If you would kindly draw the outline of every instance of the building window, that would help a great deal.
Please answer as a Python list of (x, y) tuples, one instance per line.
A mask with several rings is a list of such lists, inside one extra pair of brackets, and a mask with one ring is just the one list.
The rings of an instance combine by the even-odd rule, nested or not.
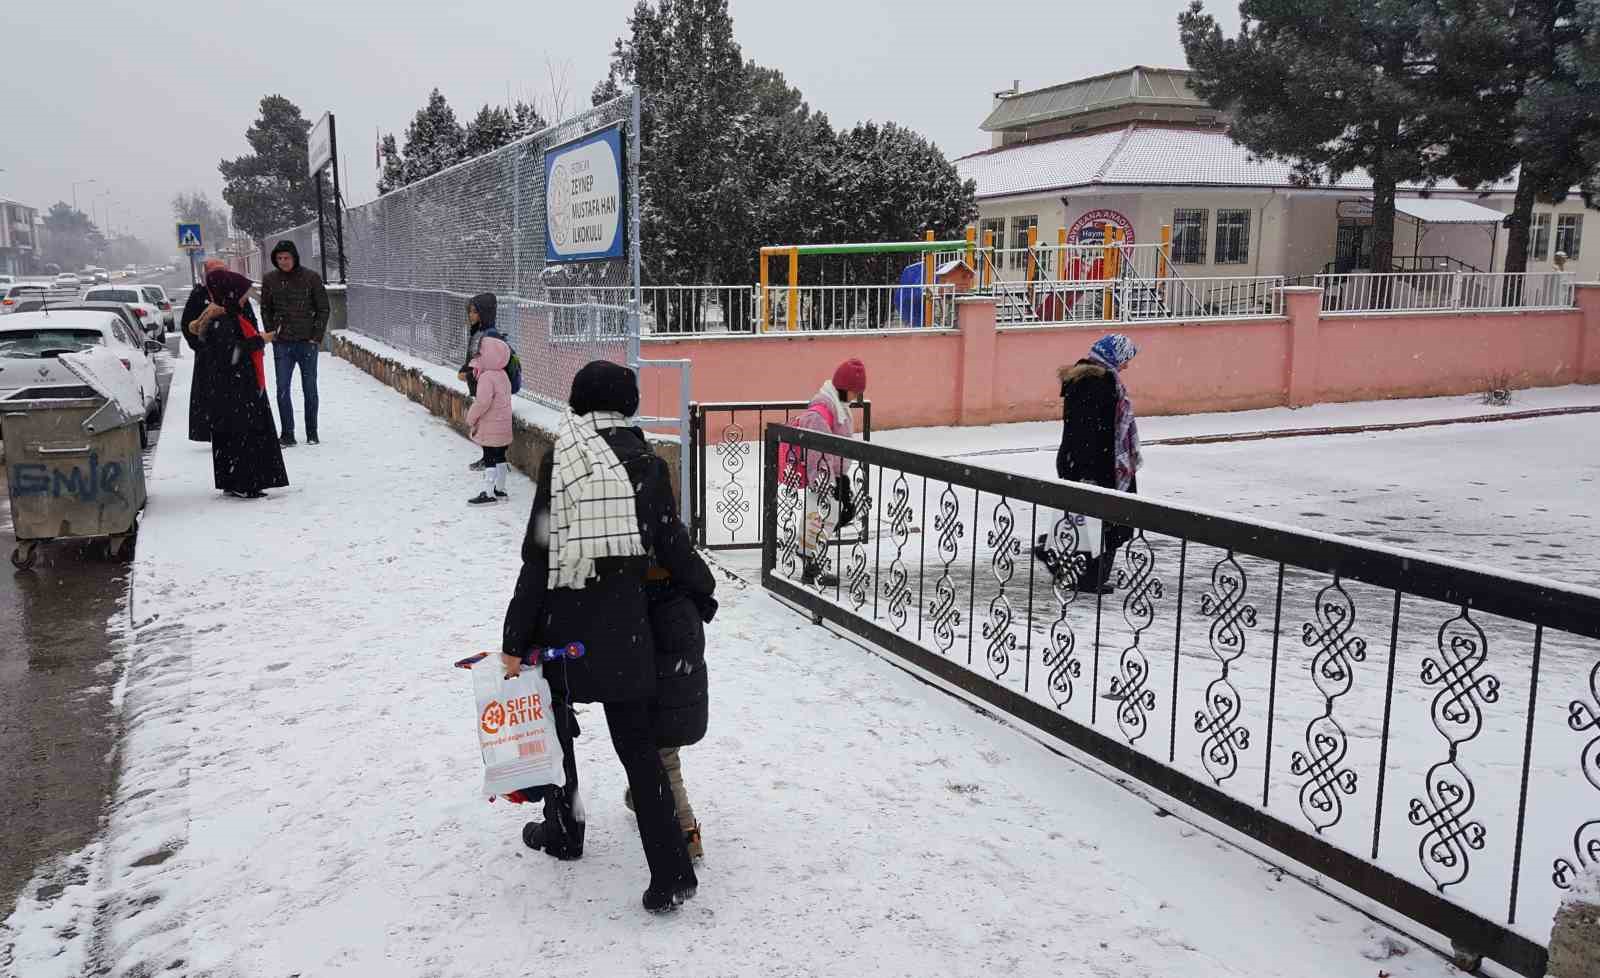
[(1558, 215), (1555, 236), (1555, 248), (1557, 252), (1564, 252), (1568, 259), (1576, 259), (1579, 255), (1581, 245), (1582, 215), (1577, 214)]
[(1026, 267), (1026, 254), (1028, 246), (1028, 235), (1030, 230), (1037, 227), (1038, 223), (1037, 214), (1011, 218), (1011, 249), (1009, 265), (1018, 269)]
[(1249, 260), (1250, 222), (1251, 216), (1249, 209), (1219, 209), (1217, 216), (1214, 260), (1215, 264), (1246, 264)]
[(1529, 253), (1530, 260), (1545, 261), (1549, 256), (1550, 228), (1550, 214), (1534, 214), (1530, 228)]
[(1173, 233), (1172, 259), (1175, 264), (1204, 264), (1206, 260), (1206, 249), (1207, 225), (1209, 213), (1207, 209), (1176, 209), (1174, 213), (1172, 225)]

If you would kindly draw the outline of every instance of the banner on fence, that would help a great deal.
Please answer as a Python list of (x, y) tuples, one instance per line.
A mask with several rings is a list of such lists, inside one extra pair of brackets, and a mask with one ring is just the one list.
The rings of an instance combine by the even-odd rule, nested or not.
[(568, 262), (621, 257), (624, 245), (623, 223), (624, 213), (622, 166), (622, 124), (618, 123), (550, 150), (545, 156), (546, 200), (546, 262)]

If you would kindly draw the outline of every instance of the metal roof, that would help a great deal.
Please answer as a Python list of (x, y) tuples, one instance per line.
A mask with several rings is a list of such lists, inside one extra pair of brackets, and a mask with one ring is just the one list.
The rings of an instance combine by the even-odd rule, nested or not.
[[(1256, 160), (1224, 132), (1135, 123), (1115, 129), (1017, 144), (964, 157), (954, 162), (962, 178), (976, 180), (979, 199), (1061, 190), (1087, 186), (1186, 186), (1296, 188), (1292, 167), (1285, 162)], [(1322, 186), (1338, 190), (1370, 190), (1373, 182), (1365, 172), (1357, 170)], [(1434, 185), (1402, 184), (1406, 190), (1468, 191), (1447, 180)], [(1515, 190), (1515, 177), (1486, 188), (1497, 192)]]
[(1002, 99), (980, 126), (985, 132), (1014, 129), (1136, 102), (1143, 104), (1204, 108), (1208, 105), (1188, 87), (1188, 72), (1183, 69), (1136, 67), (1009, 96)]
[(1469, 201), (1445, 198), (1402, 198), (1396, 200), (1396, 209), (1401, 213), (1421, 223), (1436, 224), (1489, 224), (1498, 225), (1507, 218), (1505, 213)]

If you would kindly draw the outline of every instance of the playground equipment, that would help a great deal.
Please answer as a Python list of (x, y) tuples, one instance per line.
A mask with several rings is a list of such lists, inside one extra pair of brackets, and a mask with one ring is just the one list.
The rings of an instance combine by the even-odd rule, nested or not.
[[(964, 253), (966, 268), (976, 268), (976, 231), (969, 225), (965, 239), (937, 240), (930, 230), (922, 241), (763, 246), (759, 253), (759, 331), (768, 332), (771, 328), (778, 310), (788, 331), (800, 329), (802, 322), (814, 316), (820, 303), (823, 321), (836, 322), (842, 310), (844, 323), (852, 322), (855, 305), (864, 300), (872, 312), (882, 311), (885, 316), (867, 315), (874, 325), (879, 325), (892, 311), (908, 326), (931, 324), (934, 320), (936, 294), (953, 292), (954, 287), (940, 283), (935, 258), (942, 252)], [(893, 254), (921, 254), (920, 271), (915, 282), (903, 281), (897, 285), (869, 286), (800, 286), (800, 259), (807, 256), (886, 255)], [(770, 259), (787, 258), (787, 285), (775, 290), (770, 278)], [(920, 309), (914, 308), (920, 298)]]

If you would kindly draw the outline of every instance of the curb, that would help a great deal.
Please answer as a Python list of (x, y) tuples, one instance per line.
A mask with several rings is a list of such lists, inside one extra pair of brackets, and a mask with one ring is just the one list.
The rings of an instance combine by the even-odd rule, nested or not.
[[(1300, 428), (1172, 437), (1144, 441), (1144, 446), (1181, 446), (1269, 440), (1276, 439), (1399, 431), (1464, 424), (1476, 424), (1600, 413), (1600, 405), (1534, 409), (1497, 414), (1421, 420), (1406, 422)], [(1037, 453), (1055, 450), (1057, 446), (986, 450), (953, 454), (949, 458), (966, 458)]]

